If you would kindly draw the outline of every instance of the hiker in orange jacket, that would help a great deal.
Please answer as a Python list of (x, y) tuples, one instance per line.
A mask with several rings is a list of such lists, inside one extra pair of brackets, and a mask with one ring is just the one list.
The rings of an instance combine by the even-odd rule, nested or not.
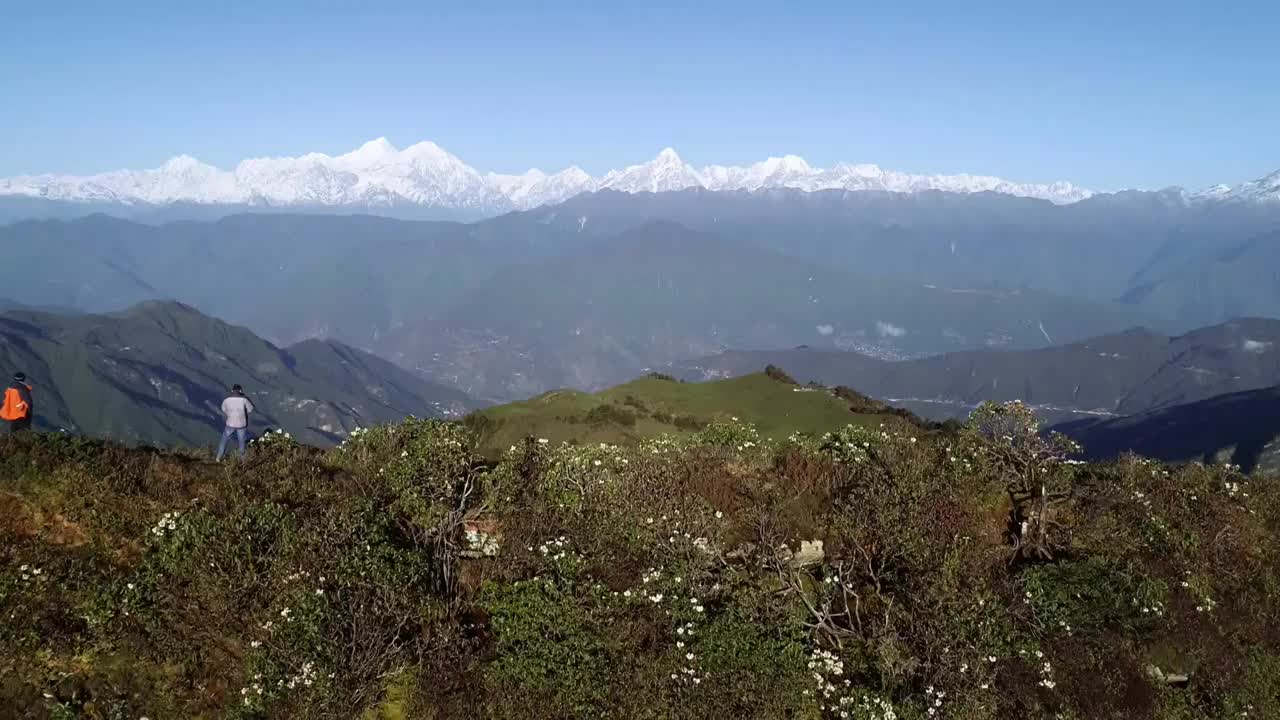
[(4, 392), (3, 402), (0, 406), (0, 419), (6, 422), (8, 432), (12, 433), (31, 429), (34, 416), (34, 405), (32, 397), (32, 386), (28, 384), (24, 373), (19, 372), (14, 375), (13, 382)]

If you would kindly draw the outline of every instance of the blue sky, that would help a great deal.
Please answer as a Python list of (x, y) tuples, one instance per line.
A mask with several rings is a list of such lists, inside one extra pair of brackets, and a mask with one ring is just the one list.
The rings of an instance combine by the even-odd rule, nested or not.
[(1280, 53), (1276, 49), (1280, 4), (1269, 2), (875, 3), (847, 2), (771, 3), (446, 2), (367, 3), (148, 3), (14, 3), (0, 15), (0, 176), (39, 172), (88, 173), (126, 167), (152, 167), (181, 152), (227, 168), (243, 157), (345, 151), (379, 135), (402, 147), (429, 138), (483, 171), (555, 170), (573, 162), (594, 173), (647, 159), (669, 144), (694, 164), (739, 164), (790, 151), (823, 166), (842, 160), (913, 172), (974, 172), (1027, 181), (1066, 179), (1097, 189), (1238, 183), (1280, 169)]

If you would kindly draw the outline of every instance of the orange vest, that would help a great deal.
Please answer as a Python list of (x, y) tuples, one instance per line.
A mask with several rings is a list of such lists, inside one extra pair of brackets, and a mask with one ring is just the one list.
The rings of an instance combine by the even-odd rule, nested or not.
[[(23, 399), (18, 389), (14, 387), (10, 387), (5, 390), (3, 403), (0, 407), (0, 419), (7, 421), (21, 420), (27, 417), (30, 413), (30, 407)], [(27, 385), (27, 390), (31, 391), (31, 386)]]

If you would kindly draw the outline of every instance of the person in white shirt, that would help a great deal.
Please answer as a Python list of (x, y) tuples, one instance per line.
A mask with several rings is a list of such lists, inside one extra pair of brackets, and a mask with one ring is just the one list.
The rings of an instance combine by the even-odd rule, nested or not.
[(219, 463), (224, 456), (228, 442), (233, 435), (237, 438), (240, 458), (244, 458), (246, 450), (246, 436), (249, 416), (254, 411), (254, 407), (250, 400), (246, 397), (241, 386), (237, 384), (232, 387), (231, 394), (221, 403), (221, 411), (225, 418), (225, 426), (218, 448), (216, 459)]

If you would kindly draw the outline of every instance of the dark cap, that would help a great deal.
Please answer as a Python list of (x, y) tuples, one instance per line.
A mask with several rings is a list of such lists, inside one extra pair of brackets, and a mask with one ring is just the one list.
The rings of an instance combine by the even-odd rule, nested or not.
[(23, 372), (16, 372), (13, 379), (18, 382), (26, 382), (26, 377)]
[(232, 386), (232, 392), (237, 393), (243, 393), (243, 389), (241, 385), (237, 384), (236, 384)]

